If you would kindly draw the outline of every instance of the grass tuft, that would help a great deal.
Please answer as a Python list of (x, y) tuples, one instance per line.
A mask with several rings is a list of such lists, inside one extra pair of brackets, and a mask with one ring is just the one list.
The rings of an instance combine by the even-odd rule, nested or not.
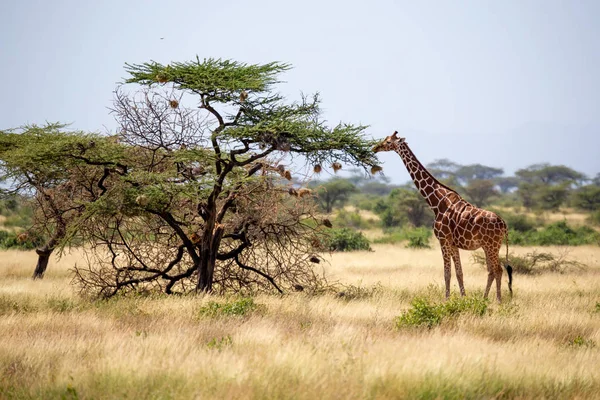
[(212, 318), (236, 316), (245, 316), (263, 307), (255, 303), (253, 298), (247, 297), (223, 303), (213, 301), (209, 301), (206, 305), (201, 307), (198, 315)]
[(422, 297), (415, 297), (411, 303), (411, 308), (400, 315), (395, 321), (396, 327), (400, 329), (407, 327), (426, 327), (430, 329), (440, 324), (443, 320), (463, 314), (469, 314), (477, 316), (481, 316), (485, 315), (488, 309), (489, 301), (478, 295), (470, 295), (472, 296), (458, 297), (454, 296), (444, 302), (438, 303), (433, 303), (429, 299)]

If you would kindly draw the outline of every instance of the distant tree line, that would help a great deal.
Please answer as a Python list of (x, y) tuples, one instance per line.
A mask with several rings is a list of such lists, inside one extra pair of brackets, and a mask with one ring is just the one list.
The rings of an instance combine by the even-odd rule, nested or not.
[[(504, 176), (504, 169), (479, 164), (461, 165), (447, 159), (440, 159), (427, 165), (428, 170), (438, 179), (456, 190), (466, 199), (475, 205), (482, 207), (504, 206), (509, 207), (522, 207), (531, 211), (557, 211), (562, 207), (572, 207), (581, 211), (594, 213), (596, 221), (600, 221), (600, 173), (591, 178), (580, 172), (563, 165), (536, 164), (517, 170), (513, 176)], [(380, 217), (382, 227), (402, 226), (408, 224), (416, 227), (432, 225), (433, 216), (423, 199), (416, 190), (412, 181), (399, 185), (391, 184), (389, 178), (382, 174), (370, 178), (360, 171), (356, 170), (348, 177), (344, 178), (336, 176), (330, 179), (312, 182), (312, 186), (318, 195), (318, 201), (322, 211), (329, 213), (351, 203), (359, 208), (373, 211)]]

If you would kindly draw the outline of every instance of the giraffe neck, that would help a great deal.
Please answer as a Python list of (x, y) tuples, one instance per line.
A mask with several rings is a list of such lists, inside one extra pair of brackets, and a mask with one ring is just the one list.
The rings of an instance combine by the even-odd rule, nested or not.
[(457, 195), (452, 199), (461, 198), (455, 191), (439, 182), (436, 178), (432, 176), (416, 157), (405, 141), (396, 145), (395, 151), (399, 154), (405, 165), (416, 187), (436, 216), (440, 212), (446, 209), (446, 206), (441, 207), (441, 203), (451, 201), (448, 196), (452, 194)]

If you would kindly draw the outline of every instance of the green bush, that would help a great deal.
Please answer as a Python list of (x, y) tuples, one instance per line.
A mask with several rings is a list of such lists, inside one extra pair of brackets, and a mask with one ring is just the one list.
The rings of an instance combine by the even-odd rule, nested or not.
[(573, 246), (591, 244), (600, 244), (600, 234), (590, 227), (584, 226), (576, 228), (572, 228), (564, 221), (559, 221), (537, 230), (533, 230), (521, 232), (511, 229), (509, 235), (510, 243), (524, 246), (531, 245), (547, 246), (550, 245), (564, 245)]
[(372, 220), (367, 220), (361, 217), (361, 215), (357, 212), (351, 212), (341, 209), (337, 214), (334, 221), (335, 226), (348, 228), (361, 229), (366, 229), (372, 227), (376, 225)]
[(578, 336), (568, 341), (567, 342), (567, 346), (572, 347), (578, 348), (581, 347), (592, 348), (596, 347), (596, 342), (591, 339), (587, 339), (580, 335), (578, 335)]
[(600, 210), (599, 210), (590, 214), (588, 218), (587, 219), (590, 224), (598, 226), (600, 225)]
[(469, 314), (477, 316), (483, 316), (487, 311), (489, 301), (479, 295), (472, 295), (465, 297), (452, 297), (446, 301), (441, 303), (434, 303), (425, 297), (415, 297), (411, 303), (412, 308), (404, 312), (396, 318), (395, 323), (397, 328), (412, 327), (424, 327), (431, 328), (438, 325), (445, 319), (457, 316), (463, 314)]
[(26, 240), (22, 242), (18, 240), (18, 233), (0, 230), (0, 248), (6, 249), (10, 249), (12, 248), (26, 250), (33, 249), (41, 244), (41, 239), (37, 237), (30, 237)]
[(224, 316), (244, 316), (258, 309), (259, 305), (255, 303), (253, 298), (242, 298), (223, 303), (212, 301), (208, 302), (206, 305), (201, 307), (199, 311), (200, 316), (205, 316), (214, 318)]
[(417, 228), (412, 230), (408, 232), (408, 241), (407, 248), (431, 248), (429, 242), (431, 235), (431, 230), (426, 228)]
[(432, 231), (430, 228), (422, 227), (417, 228), (409, 228), (389, 230), (385, 231), (385, 235), (382, 237), (374, 240), (374, 243), (387, 244), (394, 244), (406, 241), (408, 241), (407, 247), (412, 248), (430, 248), (429, 242), (432, 235)]
[(346, 228), (336, 229), (332, 230), (328, 242), (329, 251), (359, 251), (364, 250), (371, 251), (370, 243), (366, 237), (361, 232)]

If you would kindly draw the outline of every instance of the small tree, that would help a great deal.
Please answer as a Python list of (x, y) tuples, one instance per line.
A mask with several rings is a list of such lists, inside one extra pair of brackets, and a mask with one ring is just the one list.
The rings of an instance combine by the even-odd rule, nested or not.
[(357, 191), (357, 188), (349, 180), (341, 178), (335, 178), (322, 183), (316, 183), (316, 192), (318, 201), (322, 209), (327, 213), (331, 213), (334, 207), (343, 207), (348, 200), (351, 194)]
[(489, 199), (498, 194), (495, 188), (495, 184), (490, 180), (475, 179), (470, 181), (464, 190), (467, 194), (470, 201), (471, 201), (476, 205), (481, 207), (489, 204)]
[(468, 165), (462, 166), (456, 170), (455, 175), (464, 185), (468, 185), (471, 181), (476, 180), (492, 180), (498, 177), (503, 174), (503, 169), (490, 167), (484, 165), (478, 164), (472, 164)]
[(379, 201), (374, 210), (381, 216), (383, 227), (390, 227), (401, 226), (408, 222), (415, 227), (426, 226), (430, 226), (433, 222), (433, 214), (418, 192), (413, 189), (394, 189), (385, 201)]
[(600, 186), (594, 185), (586, 185), (577, 190), (574, 194), (574, 204), (577, 208), (588, 211), (595, 211), (600, 210)]
[[(51, 255), (57, 247), (62, 246), (74, 238), (74, 234), (69, 232), (71, 225), (85, 209), (85, 203), (95, 201), (106, 192), (105, 181), (112, 169), (116, 167), (108, 155), (114, 153), (114, 143), (96, 135), (79, 132), (67, 132), (64, 125), (50, 124), (41, 127), (33, 125), (0, 133), (0, 180), (9, 185), (11, 193), (21, 193), (31, 199), (35, 208), (34, 223), (22, 238), (41, 236), (45, 238), (44, 244), (37, 248), (38, 260), (32, 278), (43, 278)], [(82, 155), (86, 152), (104, 161), (95, 162)]]
[(500, 191), (504, 194), (508, 193), (512, 190), (518, 188), (520, 181), (520, 179), (516, 177), (497, 177), (493, 179), (494, 183), (499, 187)]

